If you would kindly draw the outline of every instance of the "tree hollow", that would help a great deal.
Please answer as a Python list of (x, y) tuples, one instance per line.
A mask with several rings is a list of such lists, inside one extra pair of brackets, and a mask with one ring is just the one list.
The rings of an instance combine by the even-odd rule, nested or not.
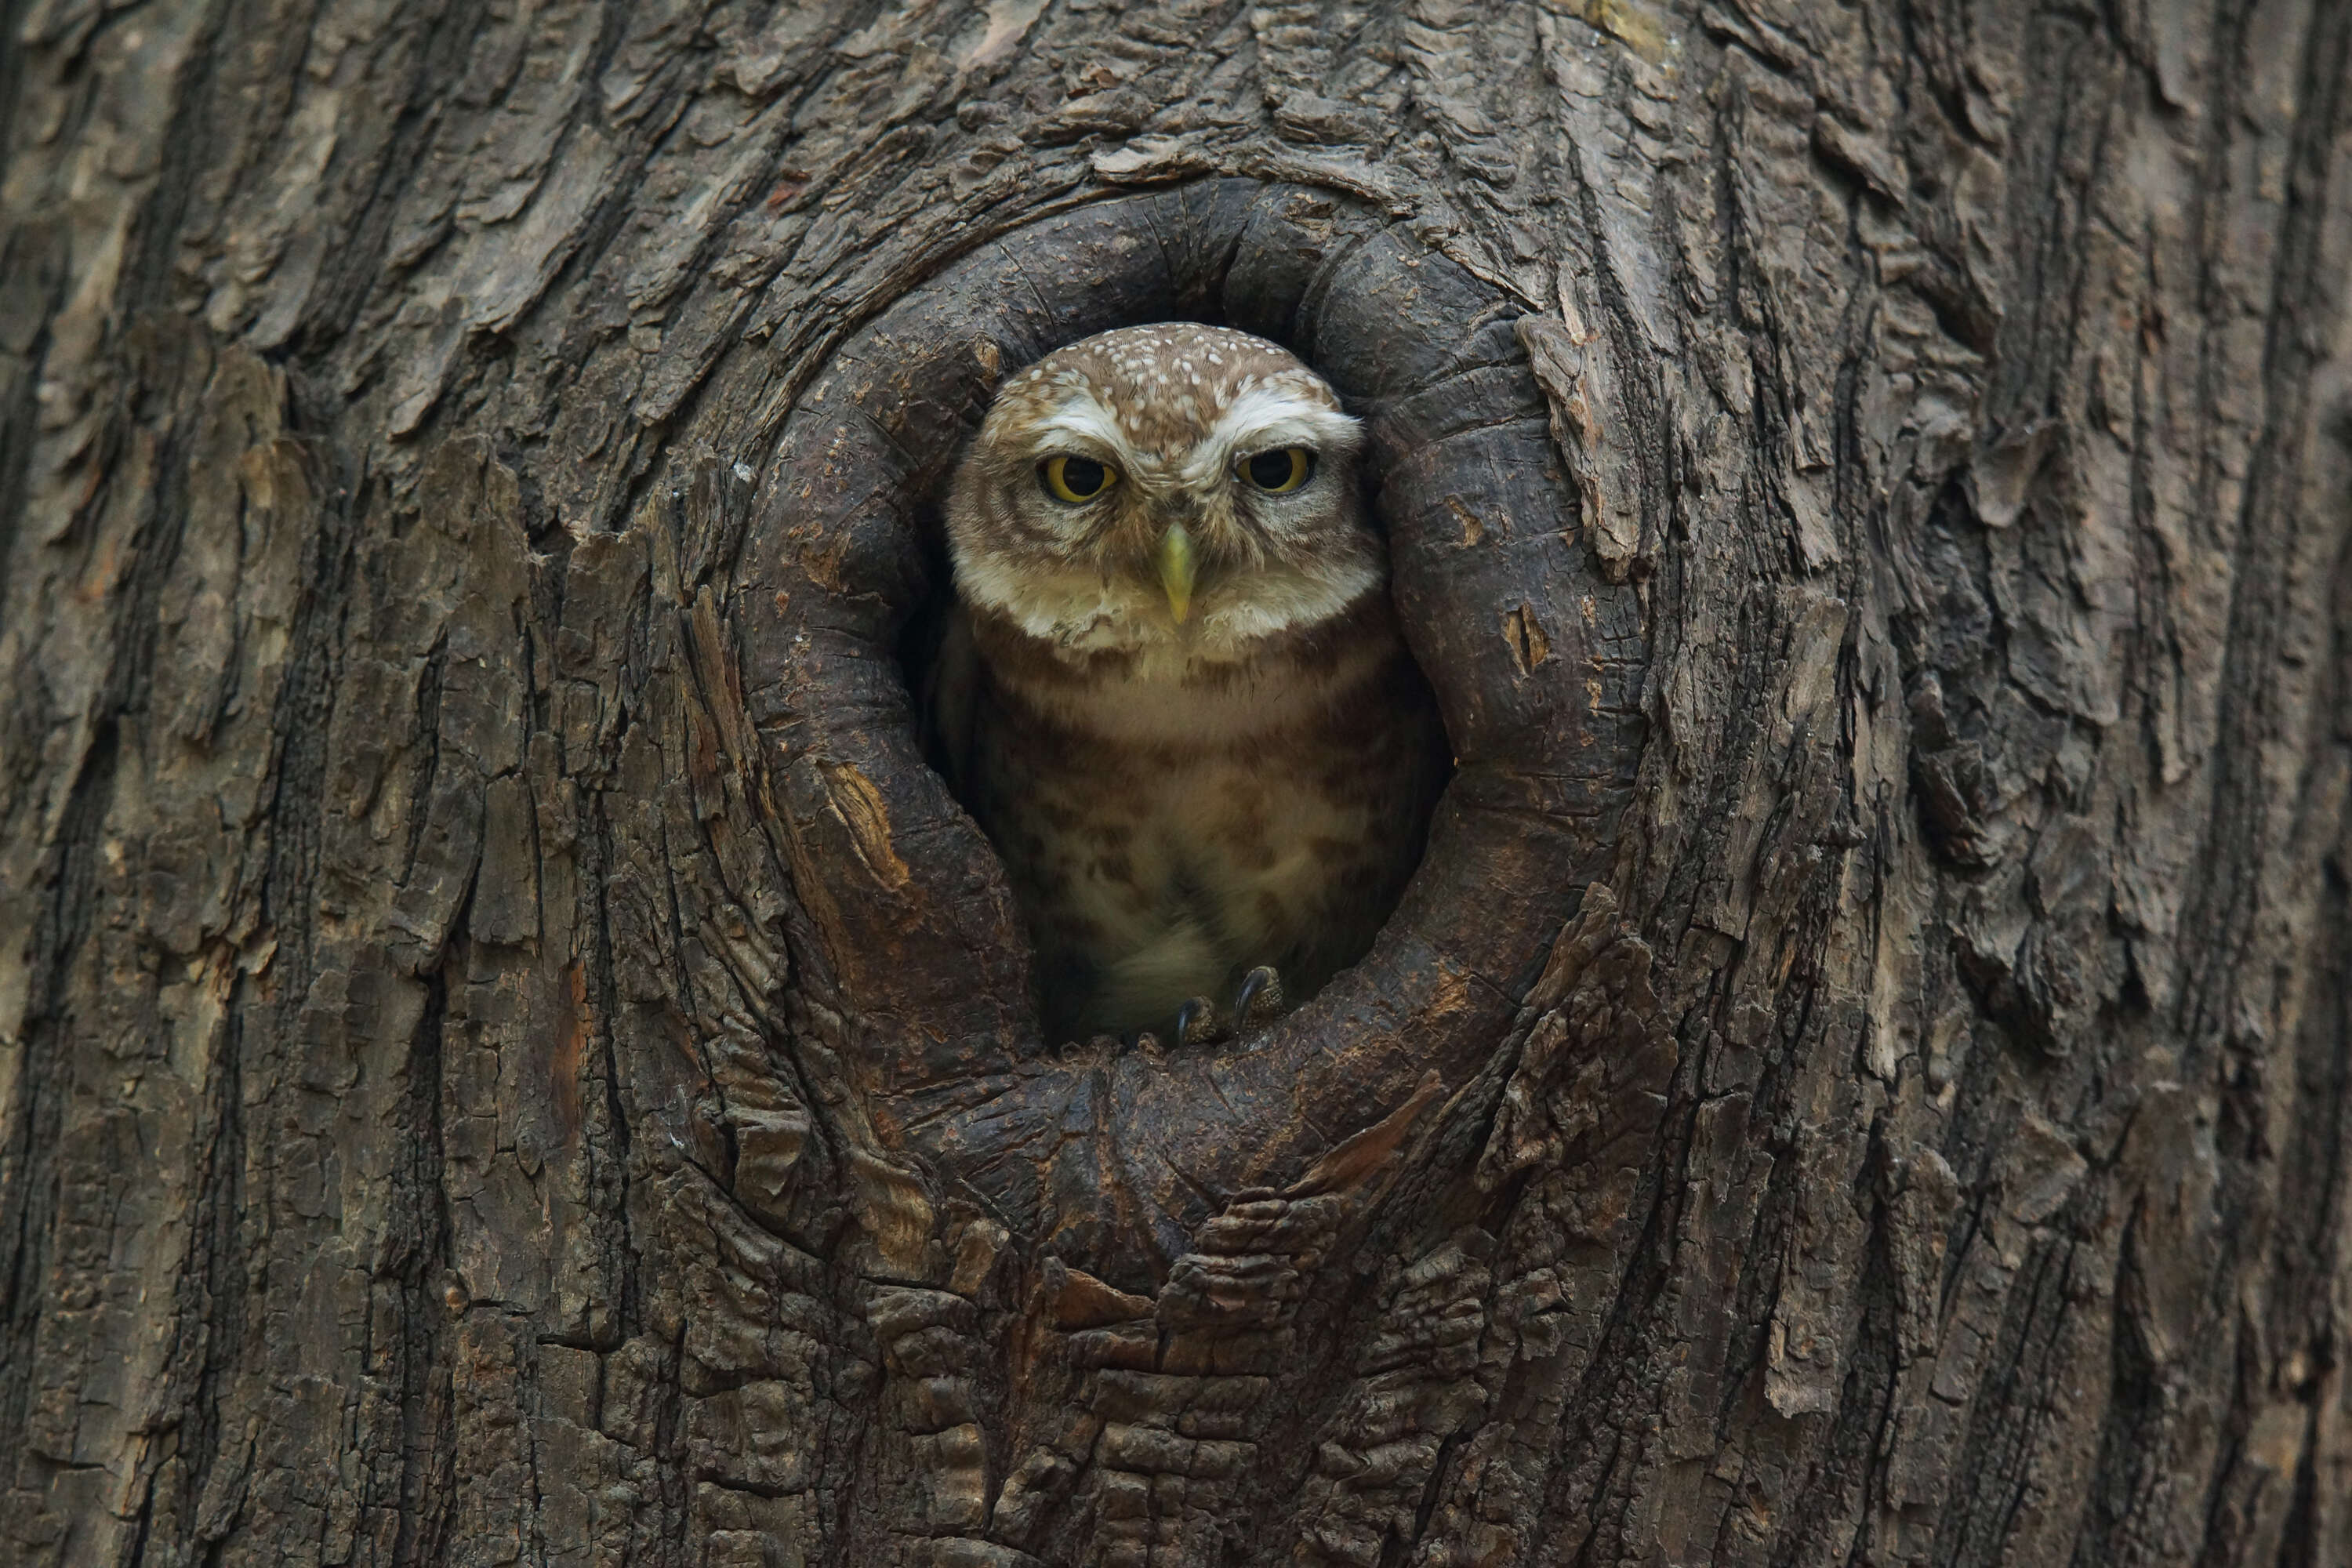
[[(1310, 187), (1223, 178), (1084, 205), (989, 241), (882, 314), (838, 350), (788, 419), (737, 561), (731, 605), (748, 707), (765, 750), (776, 812), (811, 900), (813, 940), (797, 958), (887, 1136), (945, 1165), (1024, 1232), (1065, 1235), (1089, 1261), (1124, 1274), (1172, 1258), (1214, 1195), (1270, 1183), (1409, 1100), (1432, 1070), (1453, 1089), (1491, 1053), (1583, 887), (1605, 858), (1638, 761), (1643, 643), (1638, 589), (1604, 581), (1578, 536), (1579, 510), (1507, 296), (1360, 202)], [(1030, 997), (1026, 941), (995, 855), (924, 760), (898, 650), (908, 621), (942, 584), (936, 509), (953, 460), (1003, 378), (1063, 343), (1119, 326), (1172, 319), (1231, 325), (1285, 344), (1325, 375), (1368, 426), (1368, 492), (1390, 543), (1393, 593), (1412, 650), (1435, 691), (1456, 762), (1420, 869), (1370, 955), (1247, 1048), (1159, 1054), (1046, 1049)], [(1104, 1180), (1148, 1199), (1138, 1224), (1103, 1234)]]

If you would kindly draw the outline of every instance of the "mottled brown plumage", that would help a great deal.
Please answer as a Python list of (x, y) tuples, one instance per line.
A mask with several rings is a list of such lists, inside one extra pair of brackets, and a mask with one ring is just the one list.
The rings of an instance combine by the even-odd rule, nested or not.
[(1003, 858), (1036, 946), (1045, 1025), (1054, 1037), (1151, 1028), (1165, 1034), (1188, 999), (1230, 997), (1254, 965), (1274, 965), (1296, 1001), (1366, 950), (1415, 864), (1446, 755), (1431, 699), (1402, 643), (1387, 591), (1384, 550), (1364, 515), (1355, 469), (1358, 429), (1327, 384), (1277, 345), (1235, 331), (1173, 322), (1101, 334), (1057, 351), (1005, 384), (955, 477), (947, 516), (959, 600), (933, 679), (932, 715), (951, 780)]

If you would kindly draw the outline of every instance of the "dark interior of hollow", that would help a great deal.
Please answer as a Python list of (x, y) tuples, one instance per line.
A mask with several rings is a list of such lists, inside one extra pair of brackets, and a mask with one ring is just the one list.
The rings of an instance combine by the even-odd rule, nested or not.
[[(955, 795), (921, 712), (927, 673), (937, 651), (955, 593), (944, 528), (944, 505), (954, 466), (950, 464), (931, 494), (923, 497), (917, 514), (927, 589), (919, 602), (905, 607), (905, 620), (896, 645), (897, 659), (928, 763)], [(1379, 469), (1369, 453), (1359, 458), (1365, 510), (1386, 542), (1387, 525), (1381, 510)], [(1213, 326), (1231, 326), (1219, 313), (1196, 310), (1156, 320), (1184, 320)], [(1286, 1000), (1292, 1008), (1306, 1003), (1312, 994), (1291, 994)], [(1008, 379), (1025, 365), (1007, 361), (1000, 379)], [(1423, 844), (1413, 847), (1416, 872), (1426, 844), (1427, 824), (1423, 828)], [(1402, 890), (1381, 914), (1384, 922), (1402, 900)], [(968, 443), (977, 433), (977, 425), (962, 432), (961, 442)], [(1040, 998), (1032, 997), (1042, 1016), (1051, 1016)], [(1351, 405), (1347, 410), (1362, 417), (1367, 411)], [(1426, 681), (1415, 658), (1414, 670)], [(1123, 325), (1146, 325), (1147, 320)]]

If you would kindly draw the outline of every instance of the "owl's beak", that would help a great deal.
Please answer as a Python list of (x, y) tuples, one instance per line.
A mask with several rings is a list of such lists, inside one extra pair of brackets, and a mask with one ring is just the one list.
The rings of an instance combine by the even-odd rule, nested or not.
[(1161, 538), (1156, 552), (1155, 564), (1175, 621), (1181, 625), (1186, 620), (1196, 574), (1196, 563), (1191, 535), (1181, 522), (1171, 525)]

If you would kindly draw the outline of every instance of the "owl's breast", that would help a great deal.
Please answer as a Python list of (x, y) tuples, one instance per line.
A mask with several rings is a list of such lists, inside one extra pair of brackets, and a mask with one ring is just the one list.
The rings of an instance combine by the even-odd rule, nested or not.
[(968, 803), (1000, 850), (1031, 923), (1049, 984), (1055, 973), (1090, 998), (1067, 1016), (1075, 1027), (1135, 1027), (1197, 994), (1220, 994), (1249, 966), (1274, 963), (1301, 995), (1368, 945), (1415, 859), (1444, 756), (1433, 710), (1381, 595), (1360, 615), (1275, 642), (1244, 661), (1142, 656), (1071, 658), (1066, 650), (976, 621), (973, 637), (987, 689), (977, 742), (981, 768)]
[(1327, 622), (1264, 638), (1240, 648), (1206, 650), (1178, 637), (1139, 647), (1110, 650), (1068, 647), (1026, 634), (1003, 620), (982, 614), (972, 623), (976, 652), (990, 679), (1025, 722), (1062, 729), (1098, 742), (1200, 752), (1329, 722), (1335, 707), (1360, 696), (1398, 659), (1406, 657), (1385, 595), (1374, 593)]

